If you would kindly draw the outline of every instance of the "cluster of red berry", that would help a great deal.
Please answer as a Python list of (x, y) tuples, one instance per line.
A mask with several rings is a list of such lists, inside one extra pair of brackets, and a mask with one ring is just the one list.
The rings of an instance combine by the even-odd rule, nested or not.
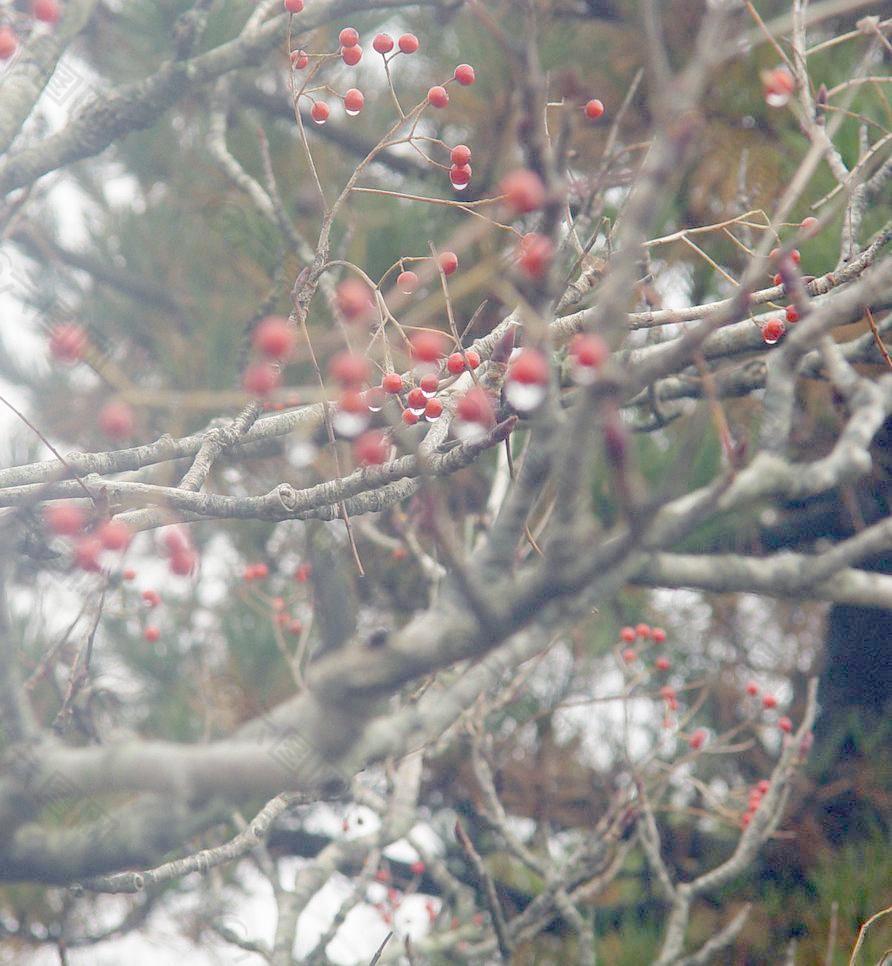
[[(281, 596), (269, 596), (257, 587), (254, 591), (270, 609), (275, 625), (292, 636), (300, 636), (304, 628), (303, 622), (289, 612), (286, 599)], [(243, 573), (243, 579), (246, 584), (255, 584), (263, 581), (269, 577), (269, 566), (263, 562), (255, 562), (245, 566)], [(308, 582), (311, 572), (311, 565), (304, 563), (296, 567), (293, 576), (295, 581), (300, 584)]]
[(742, 828), (746, 828), (749, 824), (760, 805), (763, 797), (770, 787), (770, 781), (763, 779), (753, 786), (749, 793), (748, 800), (748, 807), (745, 813), (742, 815), (740, 823)]
[[(73, 365), (85, 359), (89, 348), (89, 340), (86, 330), (76, 323), (59, 323), (51, 329), (49, 337), (49, 352), (56, 361), (65, 365)], [(135, 414), (132, 407), (123, 400), (112, 400), (100, 408), (97, 419), (100, 430), (110, 439), (117, 441), (129, 439), (133, 434), (135, 423)]]
[[(761, 699), (761, 707), (766, 711), (770, 711), (776, 708), (778, 704), (776, 697), (769, 693), (765, 693)], [(790, 718), (786, 716), (782, 716), (778, 718), (777, 725), (781, 731), (788, 734), (792, 732), (793, 728), (792, 722)], [(760, 687), (753, 681), (746, 683), (745, 690), (746, 694), (752, 698), (758, 698), (760, 693)]]
[[(786, 306), (784, 316), (769, 318), (762, 326), (762, 339), (768, 345), (776, 345), (786, 332), (787, 325), (795, 324), (800, 318), (800, 312), (794, 304)], [(788, 255), (783, 258), (782, 271), (774, 274), (772, 278), (772, 283), (775, 287), (784, 285), (783, 271), (795, 271), (801, 260), (799, 249), (793, 249)], [(800, 224), (800, 229), (806, 237), (813, 236), (819, 224), (816, 218), (809, 216), (802, 220)], [(769, 258), (776, 259), (781, 255), (780, 248), (775, 248), (769, 253)]]
[(129, 527), (119, 521), (107, 520), (94, 526), (90, 525), (87, 515), (78, 504), (71, 502), (49, 503), (44, 510), (44, 522), (48, 531), (55, 536), (63, 537), (72, 541), (72, 560), (77, 567), (88, 572), (99, 572), (102, 568), (102, 557), (105, 552), (117, 554), (123, 553), (130, 544), (132, 535)]
[[(60, 19), (61, 11), (59, 3), (55, 0), (33, 0), (31, 7), (31, 12), (34, 19), (43, 23), (54, 24)], [(11, 59), (15, 54), (19, 45), (19, 37), (11, 25), (2, 25), (0, 29), (0, 61)]]
[[(327, 60), (338, 58), (347, 66), (354, 67), (362, 60), (363, 50), (359, 43), (360, 35), (356, 29), (348, 26), (341, 29), (338, 38), (339, 47), (336, 53), (313, 55), (302, 49), (293, 50), (290, 55), (291, 67), (300, 72), (308, 67), (311, 59), (317, 60), (320, 66)], [(403, 34), (396, 42), (387, 33), (379, 33), (373, 40), (373, 49), (382, 56), (386, 65), (399, 54), (414, 54), (420, 45), (417, 37), (410, 33)], [(354, 117), (361, 113), (365, 104), (364, 93), (357, 88), (349, 88), (341, 97), (346, 115)], [(327, 102), (313, 97), (314, 91), (301, 90), (298, 96), (306, 96), (312, 101), (311, 118), (316, 124), (323, 125), (329, 120), (331, 110)], [(442, 108), (449, 101), (444, 87), (432, 88), (429, 96), (430, 104)], [(473, 83), (473, 69), (465, 64), (456, 69), (455, 79), (462, 83)], [(303, 11), (303, 0), (286, 0), (285, 7), (291, 14)], [(438, 91), (443, 91), (445, 101), (438, 95)], [(331, 92), (331, 87), (318, 88)], [(469, 69), (471, 80), (467, 79)]]
[[(638, 647), (649, 647), (651, 643), (659, 645), (665, 642), (667, 636), (665, 630), (659, 627), (652, 627), (645, 623), (640, 623), (633, 627), (629, 626), (623, 627), (620, 632), (620, 641), (626, 645), (622, 650), (621, 655), (623, 662), (627, 665), (633, 664), (639, 660), (639, 651), (631, 646), (640, 640), (642, 644)], [(669, 659), (664, 656), (659, 656), (656, 660), (655, 665), (659, 671), (667, 671), (670, 667)]]

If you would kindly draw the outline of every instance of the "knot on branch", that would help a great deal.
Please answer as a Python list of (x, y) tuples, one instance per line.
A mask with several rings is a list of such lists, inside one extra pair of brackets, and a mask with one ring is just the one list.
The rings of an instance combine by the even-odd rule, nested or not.
[(297, 504), (297, 495), (293, 487), (287, 483), (280, 483), (276, 490), (276, 493), (284, 509), (290, 512), (295, 511)]

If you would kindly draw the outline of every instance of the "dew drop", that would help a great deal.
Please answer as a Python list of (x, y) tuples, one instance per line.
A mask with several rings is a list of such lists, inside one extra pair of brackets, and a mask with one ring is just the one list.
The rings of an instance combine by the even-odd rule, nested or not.
[(290, 464), (297, 468), (306, 468), (314, 463), (318, 455), (318, 449), (310, 440), (304, 439), (299, 439), (292, 442), (289, 447), (287, 453), (287, 457)]
[(349, 116), (351, 117), (355, 117), (359, 115), (361, 111), (355, 110), (353, 110), (345, 109), (345, 113)]
[(420, 382), (425, 376), (438, 373), (439, 368), (436, 362), (420, 362), (415, 365), (413, 369), (413, 374), (416, 381)]
[(785, 105), (790, 101), (791, 94), (787, 92), (771, 91), (766, 91), (765, 98), (767, 104), (772, 107), (781, 107)]
[(452, 182), (452, 185), (455, 191), (460, 192), (466, 190), (468, 187), (470, 182), (459, 184)]
[(347, 438), (352, 438), (358, 435), (368, 427), (369, 420), (368, 415), (363, 413), (353, 413), (340, 410), (334, 414), (332, 421), (333, 426), (338, 435)]
[(595, 381), (597, 377), (596, 367), (592, 366), (587, 366), (574, 363), (571, 367), (571, 377), (574, 383), (580, 386), (585, 386), (592, 385)]
[(544, 400), (546, 395), (546, 387), (539, 384), (524, 383), (512, 380), (507, 382), (505, 389), (505, 397), (511, 406), (519, 412), (530, 412), (538, 408)]
[(486, 435), (486, 429), (482, 424), (475, 422), (468, 422), (461, 420), (455, 420), (452, 425), (453, 432), (458, 439), (465, 443), (470, 443), (482, 440)]

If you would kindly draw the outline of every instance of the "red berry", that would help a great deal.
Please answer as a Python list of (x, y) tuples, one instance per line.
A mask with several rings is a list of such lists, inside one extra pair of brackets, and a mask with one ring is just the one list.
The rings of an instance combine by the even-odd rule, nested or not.
[(800, 318), (799, 312), (794, 305), (788, 305), (785, 310), (786, 320), (789, 324), (795, 324)]
[(308, 563), (302, 563), (296, 569), (294, 575), (295, 580), (300, 583), (306, 583), (310, 578), (312, 571), (312, 566)]
[(75, 323), (61, 323), (52, 329), (49, 340), (49, 346), (50, 352), (54, 359), (61, 362), (72, 364), (80, 360), (83, 356), (88, 343), (87, 333), (81, 326)]
[(366, 466), (379, 465), (387, 461), (390, 451), (390, 445), (382, 431), (378, 430), (370, 430), (357, 438), (353, 445), (353, 451), (355, 460), (362, 465)]
[(451, 251), (445, 251), (440, 254), (438, 261), (440, 267), (446, 276), (453, 274), (457, 269), (459, 264), (457, 255)]
[(636, 635), (641, 638), (646, 639), (650, 638), (651, 634), (651, 629), (649, 625), (645, 623), (640, 623), (636, 625)]
[(428, 102), (437, 109), (446, 107), (449, 101), (449, 96), (447, 90), (443, 87), (438, 85), (430, 88), (427, 97)]
[(390, 52), (394, 46), (394, 41), (392, 37), (385, 33), (380, 33), (375, 36), (372, 46), (374, 50), (382, 55)]
[(811, 237), (815, 234), (819, 224), (818, 219), (812, 216), (807, 216), (800, 224), (800, 228), (807, 236)]
[(256, 579), (263, 579), (267, 577), (269, 573), (268, 565), (262, 562), (253, 564), (254, 575)]
[(344, 96), (344, 106), (347, 113), (352, 116), (359, 114), (363, 108), (364, 104), (364, 96), (360, 90), (353, 88), (347, 91)]
[(757, 696), (759, 692), (759, 687), (755, 682), (750, 681), (746, 685), (745, 689), (747, 694), (750, 696)]
[(277, 316), (270, 316), (263, 320), (256, 328), (253, 335), (253, 344), (256, 350), (273, 359), (284, 359), (291, 355), (295, 345), (295, 334), (286, 318)]
[(132, 435), (134, 427), (134, 414), (132, 408), (126, 403), (122, 401), (114, 401), (105, 405), (100, 412), (98, 419), (100, 428), (105, 435), (112, 439), (119, 440), (126, 439)]
[(671, 686), (665, 685), (659, 689), (659, 696), (668, 701), (674, 701), (677, 696), (675, 689)]
[(770, 787), (770, 783), (767, 779), (763, 779), (758, 782), (756, 788), (763, 794), (767, 793)]
[(152, 608), (158, 606), (161, 602), (161, 598), (158, 592), (153, 589), (147, 589), (142, 592), (141, 597), (147, 607)]
[(694, 750), (699, 750), (705, 743), (707, 736), (705, 729), (697, 729), (688, 739), (689, 746)]
[(465, 352), (465, 357), (469, 367), (473, 370), (479, 367), (481, 359), (478, 353), (474, 349), (470, 349)]
[(451, 162), (457, 166), (464, 166), (469, 164), (471, 157), (471, 149), (463, 143), (452, 148), (450, 155)]
[(792, 732), (793, 728), (793, 724), (790, 718), (786, 716), (781, 716), (778, 721), (778, 726), (780, 730), (786, 733)]
[(463, 86), (473, 85), (476, 79), (474, 69), (471, 65), (465, 64), (460, 64), (455, 68), (454, 75), (455, 80)]
[(352, 414), (364, 414), (368, 412), (368, 406), (363, 394), (351, 389), (346, 389), (341, 394), (338, 400), (338, 407), (341, 412)]
[(450, 180), (454, 187), (463, 188), (470, 182), (472, 174), (472, 168), (468, 165), (461, 165), (463, 166), (452, 165), (449, 172)]
[(292, 67), (297, 70), (301, 70), (306, 68), (309, 62), (309, 58), (306, 52), (302, 50), (296, 50), (291, 52), (290, 57)]
[(750, 823), (752, 817), (752, 813), (748, 812), (741, 817), (740, 823), (742, 828), (745, 829)]
[(425, 863), (419, 860), (412, 863), (410, 867), (410, 870), (413, 875), (423, 875), (425, 871)]
[(528, 169), (518, 169), (504, 176), (500, 182), (499, 193), (505, 196), (505, 203), (516, 212), (525, 213), (533, 211), (542, 207), (546, 199), (546, 191), (545, 186), (538, 174)]
[(433, 422), (441, 416), (443, 411), (443, 405), (437, 398), (431, 398), (426, 404), (424, 412), (425, 417), (429, 422)]
[(421, 388), (414, 388), (407, 394), (406, 401), (407, 407), (411, 410), (420, 414), (426, 407), (428, 398)]
[(666, 639), (666, 633), (664, 629), (659, 627), (653, 627), (651, 631), (651, 636), (654, 642), (659, 643), (663, 643)]
[(494, 423), (494, 416), (493, 403), (490, 397), (480, 386), (474, 386), (457, 403), (455, 413), (458, 419), (468, 423), (472, 423), (488, 427)]
[(345, 388), (356, 388), (369, 379), (370, 367), (367, 359), (363, 356), (347, 351), (343, 351), (334, 356), (329, 363), (328, 371), (331, 378)]
[(330, 114), (330, 109), (326, 103), (321, 101), (316, 101), (311, 108), (311, 116), (314, 122), (320, 125), (326, 123), (327, 120)]
[(588, 118), (592, 120), (596, 120), (604, 114), (605, 110), (603, 103), (598, 99), (590, 99), (585, 106), (585, 113)]
[(302, 633), (303, 627), (302, 622), (298, 619), (294, 618), (289, 620), (286, 626), (289, 633), (294, 636), (298, 636)]
[(777, 706), (777, 699), (773, 695), (767, 694), (763, 696), (762, 704), (765, 709), (771, 709)]
[(780, 317), (767, 320), (762, 329), (762, 338), (765, 343), (769, 345), (773, 345), (777, 343), (783, 335), (785, 331), (785, 323)]
[(532, 279), (541, 279), (546, 275), (553, 259), (554, 253), (554, 246), (550, 238), (539, 233), (531, 232), (523, 236), (518, 246), (517, 253), (518, 264), (523, 273)]
[(419, 283), (418, 275), (414, 271), (408, 270), (400, 273), (397, 278), (396, 285), (400, 292), (407, 295), (415, 292)]
[(398, 44), (400, 51), (406, 54), (411, 54), (416, 52), (419, 48), (419, 41), (417, 37), (410, 32), (399, 37)]
[(344, 27), (339, 34), (339, 43), (341, 47), (353, 47), (359, 43), (360, 36), (358, 31), (352, 27)]
[(130, 528), (125, 522), (110, 520), (103, 523), (97, 531), (97, 535), (104, 549), (112, 551), (122, 551), (127, 548), (133, 536)]
[(245, 392), (254, 397), (263, 397), (279, 386), (281, 382), (281, 375), (278, 369), (268, 362), (261, 362), (250, 365), (245, 371), (242, 382)]
[(425, 394), (427, 396), (431, 396), (437, 392), (439, 385), (439, 380), (437, 374), (430, 373), (423, 376), (419, 382), (419, 386)]
[(521, 350), (510, 362), (507, 378), (512, 381), (526, 384), (547, 385), (550, 379), (550, 367), (547, 359), (544, 354), (537, 349), (526, 348)]
[(796, 86), (795, 79), (787, 66), (783, 65), (771, 70), (762, 73), (763, 89), (766, 102), (769, 106), (778, 107), (785, 105), (788, 101)]
[(160, 637), (160, 631), (158, 627), (151, 625), (145, 628), (143, 635), (145, 640), (151, 643), (157, 642)]
[(301, 13), (304, 7), (304, 0), (284, 0), (284, 6), (286, 11), (290, 13)]
[(43, 513), (44, 521), (48, 529), (54, 534), (60, 536), (74, 536), (82, 529), (85, 523), (85, 514), (75, 503), (54, 503), (45, 507)]
[(198, 561), (198, 556), (193, 550), (186, 550), (184, 551), (179, 551), (171, 555), (169, 565), (171, 572), (179, 576), (186, 576), (192, 573), (196, 568)]
[(466, 363), (465, 358), (462, 353), (458, 352), (452, 354), (448, 357), (446, 365), (449, 372), (455, 375), (460, 374), (466, 367)]
[(372, 294), (365, 282), (355, 278), (348, 278), (337, 286), (336, 299), (337, 307), (346, 320), (350, 322), (358, 322), (367, 321), (373, 312), (373, 303)]
[(122, 579), (126, 581), (132, 581), (136, 578), (137, 574), (136, 570), (132, 568), (127, 568), (122, 571)]
[(8, 60), (14, 55), (17, 49), (18, 43), (17, 37), (14, 31), (8, 26), (0, 27), (0, 60)]
[(362, 48), (358, 45), (347, 47), (342, 49), (341, 53), (342, 61), (348, 66), (356, 66), (362, 58)]
[(191, 549), (191, 542), (187, 531), (182, 527), (178, 525), (175, 525), (165, 528), (162, 538), (163, 542), (169, 554), (181, 553)]
[(386, 393), (393, 394), (399, 394), (403, 388), (403, 381), (401, 375), (395, 372), (390, 372), (385, 374), (382, 380), (382, 387)]
[(411, 337), (411, 349), (413, 358), (421, 362), (435, 362), (443, 355), (444, 343), (443, 337), (439, 332), (425, 331), (415, 332)]
[(60, 9), (57, 0), (34, 0), (32, 7), (32, 11), (35, 18), (40, 21), (48, 23), (56, 23), (60, 17)]
[(657, 670), (662, 671), (666, 671), (670, 669), (671, 663), (669, 659), (665, 657), (658, 657), (655, 663)]
[(622, 651), (622, 658), (625, 663), (634, 663), (637, 659), (637, 653), (634, 649), (628, 648)]
[(100, 540), (93, 535), (79, 537), (74, 546), (74, 562), (81, 569), (88, 572), (96, 572), (100, 570), (99, 558), (102, 548)]
[(604, 340), (599, 335), (579, 333), (571, 340), (569, 350), (575, 364), (585, 368), (599, 368), (606, 360), (609, 355), (609, 348)]
[(634, 627), (622, 627), (620, 634), (620, 639), (628, 643), (634, 642), (637, 636)]
[(420, 415), (410, 409), (405, 409), (402, 413), (402, 419), (405, 424), (411, 426), (419, 422)]

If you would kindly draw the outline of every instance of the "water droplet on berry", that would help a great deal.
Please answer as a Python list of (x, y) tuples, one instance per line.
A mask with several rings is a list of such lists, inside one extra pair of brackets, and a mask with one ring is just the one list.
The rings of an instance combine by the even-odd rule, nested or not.
[(772, 107), (781, 107), (787, 104), (790, 99), (790, 93), (777, 91), (766, 91), (765, 98), (767, 104)]
[(593, 384), (598, 376), (595, 367), (574, 363), (571, 367), (571, 377), (574, 383), (581, 386), (587, 386)]
[(519, 412), (531, 412), (539, 407), (545, 399), (547, 387), (537, 383), (524, 383), (517, 381), (509, 380), (505, 387), (505, 398), (513, 408)]
[(455, 420), (452, 425), (452, 429), (455, 436), (463, 443), (470, 443), (480, 441), (486, 436), (487, 430), (482, 424), (475, 422), (468, 422), (461, 420)]
[(334, 415), (332, 420), (332, 424), (338, 435), (347, 438), (352, 438), (358, 435), (365, 430), (369, 422), (368, 413), (355, 413), (342, 410), (338, 410)]

